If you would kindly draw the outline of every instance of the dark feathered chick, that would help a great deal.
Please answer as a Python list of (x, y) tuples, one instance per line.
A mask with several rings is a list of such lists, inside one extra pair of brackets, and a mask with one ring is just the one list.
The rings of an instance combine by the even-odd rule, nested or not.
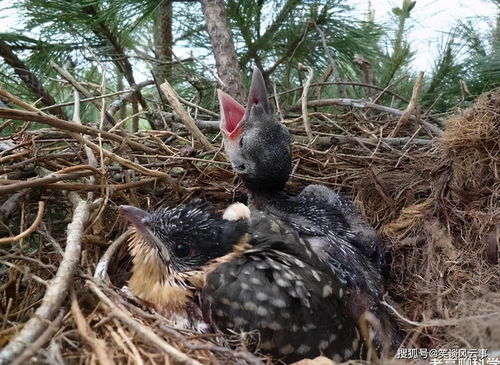
[[(167, 211), (154, 212), (134, 223), (138, 232), (147, 236), (147, 241), (154, 244), (137, 246), (132, 251), (135, 257), (140, 256), (139, 250), (148, 250), (153, 246), (152, 256), (156, 252), (159, 270), (163, 265), (164, 279), (173, 285), (190, 286), (167, 278), (172, 277), (189, 281), (202, 271), (204, 276), (202, 280), (197, 279), (198, 291), (205, 321), (223, 331), (253, 333), (261, 351), (287, 362), (323, 354), (339, 361), (360, 356), (361, 343), (355, 320), (350, 317), (344, 302), (345, 288), (329, 268), (314, 254), (309, 245), (301, 240), (296, 233), (278, 221), (261, 212), (253, 212), (251, 218), (235, 221), (215, 218), (206, 206), (192, 203), (187, 206), (180, 206)], [(186, 242), (190, 248), (189, 255), (184, 247), (176, 253), (179, 244)], [(143, 260), (134, 260), (134, 265), (150, 265)], [(233, 215), (230, 211), (225, 213), (225, 217)], [(143, 277), (142, 282), (147, 281), (150, 277)], [(145, 232), (144, 224), (150, 227)]]
[(252, 84), (249, 94), (247, 109), (244, 108), (230, 96), (219, 89), (218, 94), (221, 107), (221, 123), (220, 128), (223, 134), (224, 146), (234, 169), (243, 179), (250, 190), (258, 192), (273, 192), (281, 190), (284, 186), (291, 171), (291, 137), (286, 127), (277, 121), (267, 100), (266, 86), (262, 75), (259, 70), (255, 67), (252, 78)]
[[(225, 148), (235, 170), (241, 177), (249, 191), (249, 200), (252, 205), (280, 219), (294, 229), (302, 238), (310, 243), (315, 253), (335, 271), (336, 275), (348, 286), (349, 310), (355, 318), (367, 311), (371, 311), (383, 318), (388, 336), (392, 336), (392, 324), (380, 303), (384, 290), (381, 272), (384, 266), (384, 257), (379, 238), (374, 229), (361, 218), (351, 202), (324, 186), (318, 185), (309, 185), (296, 197), (287, 195), (282, 190), (289, 177), (292, 163), (291, 156), (290, 136), (285, 127), (277, 119), (268, 101), (266, 89), (263, 78), (259, 70), (255, 67), (253, 75), (248, 105), (244, 108), (224, 93), (219, 95), (222, 113), (221, 130), (224, 135)], [(261, 156), (266, 156), (266, 168), (253, 168), (259, 165)], [(275, 130), (280, 132), (270, 135), (267, 130)], [(279, 166), (286, 168), (273, 168)]]
[(245, 225), (241, 223), (221, 221), (213, 217), (209, 205), (201, 200), (194, 200), (186, 204), (180, 205), (172, 209), (159, 209), (149, 213), (138, 208), (124, 205), (119, 207), (120, 213), (126, 217), (132, 225), (133, 232), (129, 241), (129, 249), (133, 259), (132, 275), (128, 282), (128, 286), (136, 296), (149, 303), (172, 320), (177, 327), (208, 329), (201, 317), (201, 313), (194, 304), (196, 291), (204, 277), (199, 269), (210, 260), (223, 255), (232, 250), (233, 243), (241, 236)]
[[(258, 68), (254, 68), (247, 106), (245, 108), (224, 92), (218, 90), (221, 109), (221, 121), (220, 128), (223, 135), (225, 149), (235, 171), (242, 179), (249, 190), (251, 203), (260, 209), (264, 209), (272, 203), (279, 201), (283, 208), (287, 201), (296, 199), (283, 193), (283, 189), (290, 175), (292, 166), (291, 145), (291, 137), (286, 127), (278, 121), (268, 100), (265, 83), (262, 75)], [(350, 229), (359, 239), (355, 243), (360, 252), (370, 258), (377, 266), (382, 267), (384, 263), (380, 242), (376, 233), (359, 215), (353, 205), (348, 200), (324, 186), (318, 185), (307, 186), (298, 198), (302, 203), (309, 202), (328, 205), (339, 214), (343, 216)]]

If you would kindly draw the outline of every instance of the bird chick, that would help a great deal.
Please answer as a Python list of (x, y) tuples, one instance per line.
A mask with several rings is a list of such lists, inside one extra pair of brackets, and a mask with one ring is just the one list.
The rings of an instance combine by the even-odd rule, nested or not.
[(241, 177), (249, 191), (249, 202), (255, 207), (281, 220), (297, 232), (301, 238), (308, 242), (323, 262), (327, 263), (337, 276), (348, 288), (348, 306), (352, 316), (359, 317), (366, 311), (372, 311), (378, 316), (383, 317), (388, 337), (392, 337), (393, 327), (387, 314), (380, 304), (384, 291), (382, 275), (385, 264), (384, 256), (380, 240), (374, 229), (363, 220), (350, 201), (324, 186), (318, 185), (309, 185), (297, 196), (290, 196), (283, 191), (284, 186), (290, 175), (292, 163), (290, 135), (283, 124), (278, 121), (268, 100), (266, 88), (262, 75), (258, 69), (254, 68), (247, 107), (245, 108), (227, 95), (219, 91), (219, 100), (222, 112), (221, 129), (227, 154), (236, 173)]
[(284, 186), (292, 170), (291, 155), (291, 135), (285, 126), (277, 121), (272, 111), (272, 107), (267, 100), (267, 94), (264, 80), (259, 70), (255, 68), (253, 73), (251, 87), (249, 93), (248, 103), (246, 109), (225, 92), (218, 90), (218, 95), (221, 107), (221, 122), (220, 127), (223, 137), (224, 146), (235, 172), (241, 176), (249, 190), (260, 193), (266, 193), (280, 191)]
[(206, 267), (206, 283), (202, 290), (202, 307), (206, 320), (223, 330), (228, 328), (233, 332), (257, 332), (255, 338), (259, 340), (258, 349), (284, 362), (293, 362), (305, 358), (312, 358), (322, 354), (338, 361), (343, 361), (353, 358), (360, 358), (362, 351), (360, 336), (356, 326), (356, 321), (350, 316), (345, 304), (345, 288), (331, 270), (316, 255), (307, 242), (302, 241), (295, 232), (279, 221), (262, 212), (252, 211), (252, 215), (248, 222), (247, 234), (248, 240), (244, 246), (236, 246), (232, 253), (216, 260)]
[[(161, 210), (142, 217), (142, 213), (133, 215), (140, 218), (136, 221), (131, 220), (138, 232), (149, 237), (131, 248), (134, 258), (144, 255), (138, 251), (143, 250), (155, 258), (156, 271), (163, 273), (158, 284), (189, 289), (190, 285), (185, 283), (195, 277), (203, 317), (208, 324), (225, 332), (236, 333), (249, 333), (261, 351), (285, 362), (292, 362), (302, 358), (326, 355), (338, 361), (360, 357), (362, 347), (355, 320), (350, 317), (344, 302), (345, 289), (336, 276), (293, 231), (277, 220), (257, 211), (251, 213), (240, 206), (228, 208), (225, 214), (235, 220), (217, 219), (207, 206), (196, 201), (168, 210)], [(146, 282), (153, 281), (148, 277), (143, 277), (139, 288), (130, 281), (131, 290), (138, 290), (147, 297)], [(140, 275), (150, 275), (144, 269), (139, 269)], [(143, 265), (143, 259), (133, 261)], [(120, 209), (132, 211), (131, 206)], [(185, 296), (189, 302), (193, 296)], [(178, 248), (184, 244), (189, 248)], [(200, 271), (204, 277), (199, 280)]]
[[(236, 173), (241, 177), (249, 191), (250, 202), (257, 208), (264, 210), (278, 200), (282, 203), (296, 198), (284, 194), (283, 189), (292, 169), (291, 143), (292, 139), (288, 130), (276, 117), (268, 100), (265, 82), (261, 73), (258, 68), (254, 68), (246, 109), (222, 90), (218, 90), (219, 102), (221, 106), (221, 120), (220, 129), (222, 133), (226, 152)], [(301, 193), (302, 200), (306, 200), (314, 203), (318, 202), (329, 205), (343, 216), (352, 231), (359, 239), (354, 242), (359, 250), (368, 257), (381, 269), (384, 265), (384, 259), (379, 238), (375, 230), (362, 219), (352, 204), (347, 199), (324, 186), (318, 185), (309, 185)]]
[(133, 263), (132, 274), (128, 282), (129, 289), (139, 298), (151, 304), (160, 312), (168, 317), (177, 328), (192, 328), (204, 331), (208, 330), (208, 326), (202, 319), (201, 313), (195, 304), (196, 290), (201, 286), (202, 274), (198, 269), (211, 259), (224, 255), (232, 249), (232, 244), (240, 235), (240, 224), (231, 223), (230, 227), (211, 216), (208, 204), (199, 200), (195, 200), (171, 209), (160, 209), (149, 213), (133, 206), (121, 205), (118, 210), (132, 225), (132, 234), (129, 241), (129, 248)]

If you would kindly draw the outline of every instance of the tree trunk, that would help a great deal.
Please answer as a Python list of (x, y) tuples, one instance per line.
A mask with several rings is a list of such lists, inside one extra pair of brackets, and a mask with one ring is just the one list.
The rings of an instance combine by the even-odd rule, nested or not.
[(229, 28), (223, 0), (201, 0), (202, 8), (205, 18), (214, 54), (218, 74), (225, 86), (225, 91), (240, 103), (245, 102), (246, 95), (241, 73), (231, 33)]
[(155, 67), (156, 76), (160, 84), (170, 79), (172, 72), (172, 48), (173, 44), (172, 27), (172, 0), (164, 0), (160, 5), (156, 11), (154, 29), (154, 42), (156, 57), (159, 62)]

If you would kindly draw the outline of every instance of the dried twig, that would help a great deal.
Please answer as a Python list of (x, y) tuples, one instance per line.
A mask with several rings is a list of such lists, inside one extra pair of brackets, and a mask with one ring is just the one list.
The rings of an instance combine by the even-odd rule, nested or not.
[(13, 237), (8, 237), (0, 238), (0, 245), (3, 245), (12, 243), (22, 239), (28, 236), (35, 231), (40, 224), (42, 220), (44, 214), (45, 208), (45, 202), (43, 201), (39, 201), (38, 208), (38, 212), (36, 217), (34, 221), (30, 227), (26, 230)]
[(31, 111), (19, 110), (7, 108), (0, 108), (0, 118), (7, 118), (17, 120), (33, 121), (49, 125), (65, 132), (69, 131), (79, 133), (95, 136), (101, 135), (104, 138), (113, 141), (130, 145), (133, 149), (149, 153), (153, 153), (157, 151), (144, 145), (123, 137), (126, 135), (120, 135), (103, 131), (84, 125), (80, 125), (68, 122), (58, 118), (41, 113), (37, 110)]
[(65, 312), (61, 310), (60, 312), (53, 322), (50, 323), (46, 330), (27, 347), (24, 352), (17, 357), (10, 365), (22, 365), (27, 363), (36, 353), (40, 349), (50, 340), (59, 328), (65, 316)]
[(309, 140), (309, 143), (311, 143), (314, 137), (311, 130), (308, 118), (307, 105), (307, 97), (310, 85), (312, 81), (313, 75), (313, 70), (311, 67), (303, 65), (299, 63), (299, 69), (306, 70), (308, 74), (306, 81), (303, 88), (302, 95), (302, 114), (305, 130)]
[[(92, 98), (93, 95), (89, 92), (68, 72), (55, 63), (56, 62), (51, 61), (50, 64), (53, 69), (57, 72), (65, 79), (79, 92), (87, 98)], [(106, 121), (113, 127), (116, 123), (112, 115), (106, 112)], [(91, 100), (92, 104), (99, 110), (101, 110), (101, 106), (97, 100)]]
[(108, 297), (96, 284), (89, 280), (87, 280), (87, 284), (92, 291), (109, 307), (115, 317), (119, 319), (143, 337), (158, 347), (172, 358), (176, 362), (188, 365), (201, 365), (201, 363), (196, 360), (189, 357), (171, 345), (167, 343), (156, 334), (152, 330), (136, 321), (132, 317), (122, 310), (112, 301)]
[(0, 352), (0, 363), (1, 365), (10, 363), (25, 350), (27, 346), (38, 338), (44, 331), (47, 327), (47, 321), (51, 321), (56, 311), (66, 296), (69, 287), (73, 280), (73, 276), (79, 262), (81, 250), (81, 244), (84, 227), (89, 215), (89, 204), (81, 200), (75, 193), (69, 193), (75, 207), (72, 221), (68, 226), (67, 233), (68, 231), (65, 253), (55, 277), (51, 280), (50, 284), (45, 293), (40, 306), (36, 311), (34, 316), (25, 324), (19, 334), (8, 343)]
[(71, 311), (79, 333), (92, 348), (95, 354), (101, 365), (109, 365), (116, 364), (110, 356), (111, 353), (107, 347), (105, 341), (96, 337), (95, 332), (91, 329), (82, 313), (75, 294), (74, 289), (71, 292)]
[[(110, 115), (115, 115), (117, 111), (121, 109), (125, 104), (126, 102), (130, 101), (133, 96), (137, 93), (137, 91), (147, 86), (155, 84), (153, 80), (147, 80), (146, 81), (139, 83), (135, 85), (129, 90), (121, 91), (122, 94), (120, 98), (112, 102), (109, 107), (107, 111)], [(89, 99), (85, 99), (84, 101), (89, 101)], [(114, 93), (115, 96), (118, 93)]]
[[(361, 82), (347, 81), (323, 81), (319, 80), (319, 81), (315, 83), (311, 83), (311, 86), (321, 87), (331, 85), (341, 85), (362, 87), (370, 89), (378, 90), (382, 92), (382, 94), (386, 93), (408, 104), (409, 100), (398, 94), (392, 91), (382, 87), (375, 85)], [(277, 94), (279, 95), (285, 95), (302, 89), (304, 87), (300, 86), (295, 88), (288, 89)]]
[(94, 274), (94, 278), (98, 279), (106, 283), (110, 282), (109, 281), (108, 270), (109, 263), (111, 259), (115, 253), (121, 246), (121, 245), (125, 243), (130, 234), (127, 230), (116, 239), (113, 242), (107, 249), (104, 255), (100, 259), (96, 266)]
[(226, 86), (220, 77), (218, 76), (217, 71), (209, 66), (203, 61), (194, 55), (194, 54), (191, 50), (190, 55), (190, 57), (202, 65), (203, 68), (207, 71), (216, 79), (218, 83), (220, 88), (224, 89)]
[(181, 120), (192, 134), (208, 151), (212, 151), (216, 149), (199, 129), (194, 121), (189, 114), (185, 111), (180, 102), (176, 92), (166, 80), (160, 87), (172, 107), (179, 116)]
[(48, 286), (48, 283), (37, 275), (30, 272), (29, 267), (25, 266), (20, 266), (0, 259), (0, 264), (5, 265), (16, 270), (21, 273), (28, 279), (32, 279), (42, 285), (46, 287)]
[(0, 195), (10, 192), (28, 188), (43, 186), (49, 184), (59, 181), (77, 179), (91, 175), (92, 175), (96, 172), (90, 171), (84, 171), (82, 172), (77, 172), (65, 174), (63, 173), (55, 173), (48, 176), (34, 179), (27, 181), (15, 181), (3, 180), (0, 184), (5, 184), (4, 186), (0, 186)]
[(79, 134), (71, 132), (66, 132), (71, 136), (85, 145), (97, 152), (100, 153), (124, 166), (149, 176), (154, 176), (166, 181), (171, 187), (177, 191), (183, 191), (183, 187), (182, 187), (169, 175), (163, 172), (146, 168), (105, 149), (101, 148), (97, 145), (86, 139)]
[[(434, 142), (430, 139), (414, 138), (409, 137), (387, 138), (368, 138), (352, 136), (348, 136), (339, 134), (330, 134), (327, 136), (319, 136), (314, 141), (314, 145), (318, 145), (324, 148), (334, 145), (349, 144), (357, 143), (374, 145), (375, 146), (382, 142), (393, 147), (403, 147), (407, 144), (413, 144), (423, 146), (427, 146)], [(307, 138), (303, 136), (294, 136), (294, 139), (302, 143), (307, 143)]]
[[(377, 104), (361, 99), (335, 98), (333, 99), (325, 99), (313, 101), (309, 101), (307, 104), (308, 107), (318, 107), (336, 105), (348, 106), (356, 108), (367, 108), (382, 112), (388, 113), (400, 116), (404, 113), (401, 110), (384, 106)], [(421, 121), (419, 122), (433, 132), (436, 136), (440, 136), (443, 134), (442, 130), (430, 123), (425, 121)], [(295, 105), (287, 109), (290, 111), (297, 111), (302, 109), (302, 105)], [(416, 120), (416, 116), (410, 114), (409, 119)]]
[[(341, 79), (337, 62), (335, 61), (327, 44), (326, 37), (322, 29), (318, 26), (316, 22), (314, 22), (314, 26), (320, 35), (324, 51), (328, 58), (331, 71), (336, 82), (341, 82)], [(339, 90), (342, 97), (347, 97), (347, 92), (346, 87), (339, 83)]]
[(179, 340), (185, 347), (193, 351), (207, 350), (213, 352), (225, 353), (237, 358), (241, 359), (245, 361), (249, 364), (256, 365), (261, 365), (263, 364), (262, 360), (257, 357), (249, 352), (245, 351), (236, 351), (228, 347), (223, 347), (215, 345), (211, 343), (193, 344), (186, 340), (186, 338), (173, 328), (168, 327), (164, 325), (160, 325), (160, 329), (165, 332)]
[(422, 89), (423, 83), (424, 72), (420, 72), (415, 83), (409, 105), (407, 107), (401, 116), (397, 124), (392, 132), (389, 137), (397, 137), (404, 126), (408, 121), (409, 117), (417, 106), (417, 100), (420, 94)]

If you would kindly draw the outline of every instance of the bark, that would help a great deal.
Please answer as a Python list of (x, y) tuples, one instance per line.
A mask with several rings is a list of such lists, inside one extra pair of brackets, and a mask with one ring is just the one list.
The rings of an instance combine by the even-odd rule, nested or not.
[(166, 0), (161, 3), (156, 11), (155, 17), (154, 36), (154, 42), (156, 57), (159, 62), (155, 67), (156, 77), (160, 80), (160, 84), (170, 79), (172, 72), (172, 48), (173, 44), (172, 27), (172, 0)]
[(209, 35), (213, 50), (218, 74), (225, 86), (225, 91), (240, 103), (244, 102), (246, 98), (245, 90), (232, 36), (229, 28), (223, 0), (201, 0), (202, 8), (205, 18)]
[[(353, 63), (358, 66), (362, 74), (362, 82), (371, 85), (377, 85), (377, 82), (374, 69), (372, 63), (359, 54), (356, 54), (353, 60)], [(370, 98), (375, 97), (378, 93), (377, 89), (366, 88), (366, 95)]]
[[(14, 70), (14, 71), (25, 84), (32, 90), (45, 106), (55, 105), (57, 103), (54, 99), (43, 86), (40, 81), (32, 71), (31, 72), (24, 62), (20, 60), (7, 43), (0, 39), (0, 56), (4, 58), (6, 64), (10, 65)], [(63, 119), (66, 119), (64, 112), (61, 107), (56, 107), (48, 110), (52, 113)]]

